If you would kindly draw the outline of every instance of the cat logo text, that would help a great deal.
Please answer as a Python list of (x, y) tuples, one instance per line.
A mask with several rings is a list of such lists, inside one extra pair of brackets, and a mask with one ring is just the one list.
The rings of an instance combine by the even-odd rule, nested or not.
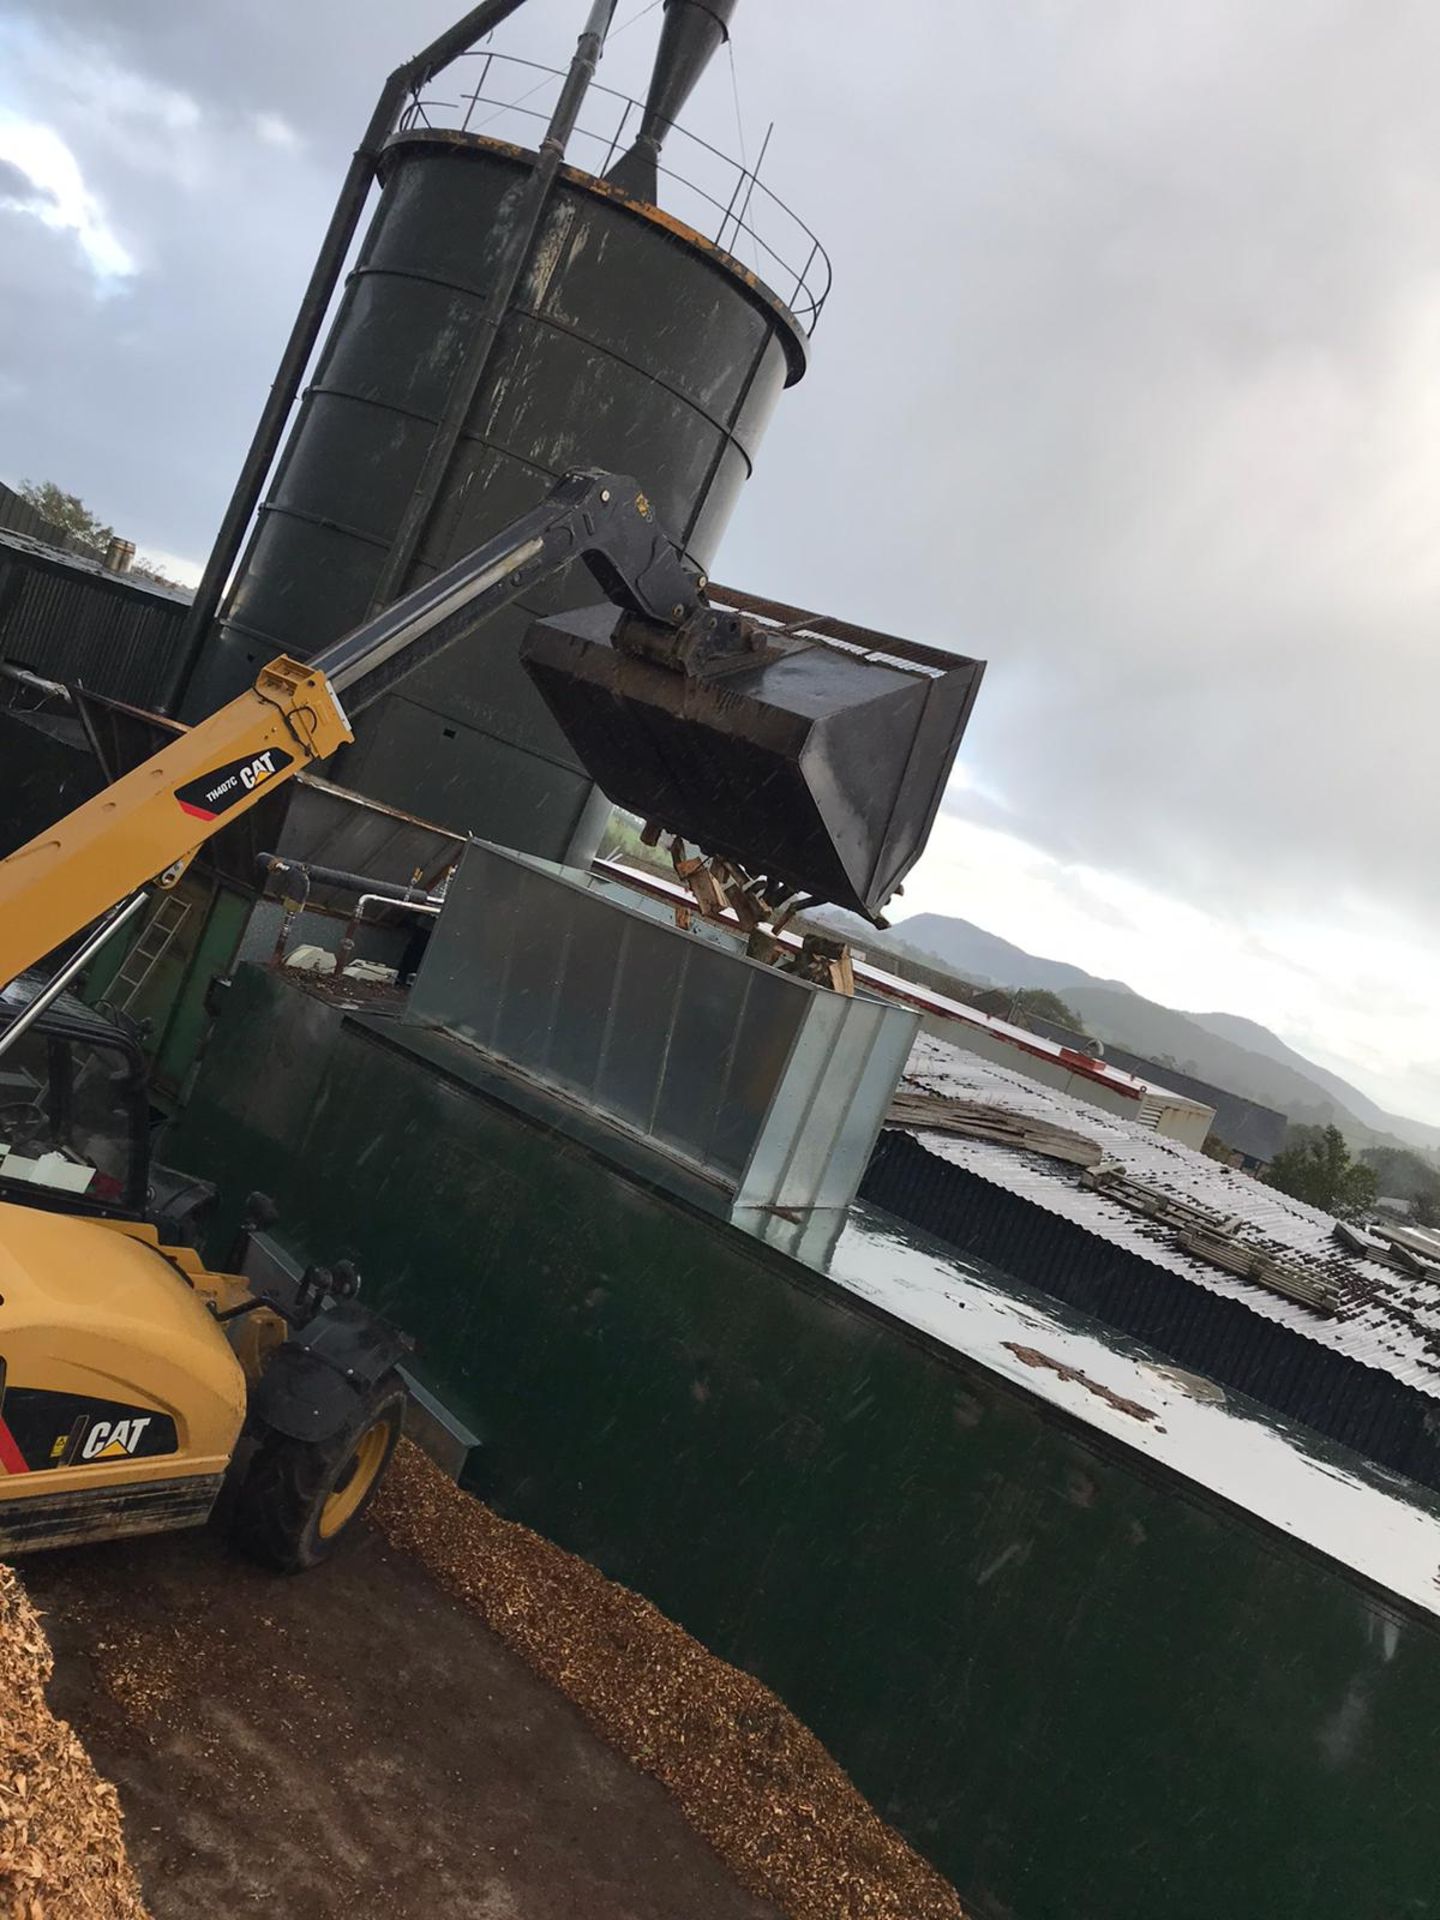
[(85, 1461), (98, 1461), (132, 1456), (136, 1452), (150, 1423), (150, 1415), (112, 1421), (95, 1421), (90, 1425), (79, 1451), (79, 1458)]
[(245, 801), (294, 764), (294, 756), (284, 748), (274, 747), (219, 766), (178, 788), (175, 797), (182, 810), (199, 820), (210, 821)]
[(246, 791), (252, 791), (276, 771), (273, 752), (266, 752), (257, 756), (246, 766), (242, 766), (239, 770), (240, 783)]

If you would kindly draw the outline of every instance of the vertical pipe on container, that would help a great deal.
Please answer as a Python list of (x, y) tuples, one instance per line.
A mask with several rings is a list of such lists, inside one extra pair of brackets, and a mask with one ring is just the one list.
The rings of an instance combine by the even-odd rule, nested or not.
[(596, 70), (617, 0), (594, 0), (529, 179), (465, 360), (458, 369), (400, 525), (371, 598), (370, 612), (381, 610), (398, 596), (441, 492), (465, 424), (486, 373), (516, 289), (531, 260), (538, 231), (582, 103)]
[(257, 503), (367, 199), (381, 151), (407, 94), (420, 86), (474, 42), (496, 28), (522, 5), (524, 0), (484, 0), (417, 55), (394, 70), (385, 83), (363, 137), (350, 162), (267, 398), (225, 512), (180, 640), (176, 658), (157, 706), (164, 713), (173, 712), (196, 664)]

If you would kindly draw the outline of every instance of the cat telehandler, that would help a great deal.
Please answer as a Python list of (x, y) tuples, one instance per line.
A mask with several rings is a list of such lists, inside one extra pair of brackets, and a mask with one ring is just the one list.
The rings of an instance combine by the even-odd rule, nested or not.
[(244, 1276), (248, 1237), (270, 1220), (256, 1195), (222, 1272), (191, 1246), (197, 1193), (150, 1164), (145, 1067), (136, 1039), (64, 991), (148, 900), (174, 886), (209, 837), (297, 772), (316, 768), (353, 737), (347, 716), (577, 557), (590, 568), (609, 604), (534, 623), (521, 649), (526, 665), (589, 772), (611, 799), (756, 874), (755, 899), (824, 898), (873, 916), (922, 848), (974, 696), (979, 664), (897, 642), (891, 654), (793, 636), (707, 602), (705, 579), (662, 532), (642, 491), (623, 475), (570, 474), (544, 502), (454, 566), (302, 663), (284, 656), (259, 666), (253, 685), (0, 863), (0, 1094), (0, 1554), (201, 1524), (223, 1498), (239, 1541), (276, 1567), (297, 1571), (326, 1556), (352, 1529), (384, 1476), (404, 1419), (403, 1338), (357, 1302), (357, 1274), (345, 1263), (260, 1289)]

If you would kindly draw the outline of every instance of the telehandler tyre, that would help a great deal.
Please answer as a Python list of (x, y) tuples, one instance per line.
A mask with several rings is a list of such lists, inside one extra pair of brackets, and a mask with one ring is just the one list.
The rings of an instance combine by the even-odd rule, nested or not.
[(361, 1409), (339, 1432), (324, 1442), (302, 1442), (273, 1431), (263, 1431), (235, 1500), (231, 1523), (232, 1537), (248, 1554), (283, 1572), (302, 1572), (328, 1557), (354, 1530), (384, 1476), (401, 1433), (406, 1396), (400, 1377), (391, 1372), (378, 1381)]

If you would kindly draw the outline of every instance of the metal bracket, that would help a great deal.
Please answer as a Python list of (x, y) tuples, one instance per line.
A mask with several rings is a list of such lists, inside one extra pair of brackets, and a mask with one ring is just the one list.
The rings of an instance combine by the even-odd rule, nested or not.
[(728, 673), (763, 665), (778, 655), (778, 649), (770, 643), (764, 628), (741, 615), (703, 606), (675, 625), (660, 624), (632, 614), (623, 616), (612, 637), (612, 644), (620, 650), (696, 680), (711, 680)]

